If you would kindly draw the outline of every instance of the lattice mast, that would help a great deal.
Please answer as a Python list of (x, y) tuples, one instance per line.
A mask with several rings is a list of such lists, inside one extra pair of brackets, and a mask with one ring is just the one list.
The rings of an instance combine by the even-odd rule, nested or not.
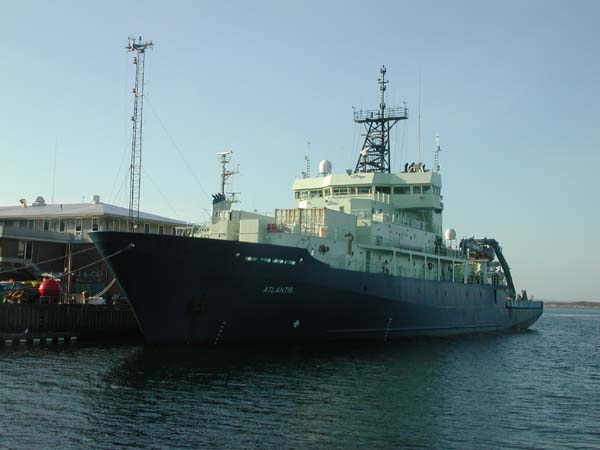
[(137, 39), (130, 37), (126, 49), (130, 52), (136, 52), (132, 62), (135, 66), (135, 83), (132, 92), (134, 96), (134, 107), (133, 114), (131, 118), (132, 124), (132, 133), (131, 156), (129, 179), (130, 179), (129, 206), (129, 227), (130, 231), (134, 231), (138, 228), (140, 205), (141, 171), (142, 167), (142, 137), (143, 115), (144, 81), (145, 53), (147, 49), (153, 47), (152, 41), (142, 41), (141, 37)]
[(380, 104), (378, 110), (362, 110), (354, 112), (354, 122), (364, 124), (366, 132), (365, 137), (354, 172), (391, 172), (390, 155), (390, 132), (394, 125), (400, 121), (408, 118), (408, 111), (406, 107), (397, 107), (387, 108), (385, 101), (385, 96), (386, 84), (389, 82), (385, 80), (386, 69), (384, 65), (380, 69), (380, 74), (378, 81), (380, 92)]

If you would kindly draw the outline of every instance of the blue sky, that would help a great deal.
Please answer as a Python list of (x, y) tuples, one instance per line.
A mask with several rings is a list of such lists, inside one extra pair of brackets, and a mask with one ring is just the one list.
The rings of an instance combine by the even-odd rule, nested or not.
[(55, 202), (77, 202), (96, 193), (106, 202), (127, 206), (126, 170), (129, 156), (133, 66), (125, 48), (129, 34), (153, 40), (156, 48), (148, 55), (144, 135), (144, 155), (141, 209), (190, 221), (204, 221), (211, 193), (219, 189), (215, 152), (231, 149), (241, 172), (231, 188), (242, 193), (240, 208), (266, 212), (292, 205), (291, 182), (302, 170), (309, 140), (313, 171), (321, 159), (331, 159), (335, 171), (355, 167), (360, 129), (352, 123), (352, 106), (377, 107), (377, 77), (380, 64), (388, 66), (388, 104), (407, 102), (411, 120), (398, 127), (392, 158), (396, 168), (418, 158), (418, 90), (421, 77), (421, 158), (431, 167), (435, 132), (441, 135), (446, 226), (454, 226), (459, 236), (486, 236), (500, 239), (518, 286), (543, 299), (600, 300), (596, 279), (600, 274), (598, 192), (600, 97), (599, 27), (600, 3), (593, 1), (414, 2), (382, 1), (375, 4), (355, 1), (301, 2), (270, 1), (236, 2), (22, 2), (3, 2), (0, 18), (0, 118), (2, 166), (0, 205), (16, 204), (19, 198), (52, 197), (52, 162), (57, 148)]

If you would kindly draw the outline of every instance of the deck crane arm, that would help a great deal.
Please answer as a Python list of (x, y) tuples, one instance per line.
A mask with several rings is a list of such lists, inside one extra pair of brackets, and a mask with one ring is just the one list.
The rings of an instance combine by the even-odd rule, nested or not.
[(516, 294), (516, 290), (514, 284), (508, 264), (503, 254), (500, 246), (497, 240), (486, 238), (481, 239), (469, 238), (467, 239), (462, 239), (460, 243), (460, 248), (464, 251), (469, 249), (485, 256), (491, 259), (492, 257), (490, 250), (493, 250), (501, 266), (507, 282), (508, 290), (514, 295)]

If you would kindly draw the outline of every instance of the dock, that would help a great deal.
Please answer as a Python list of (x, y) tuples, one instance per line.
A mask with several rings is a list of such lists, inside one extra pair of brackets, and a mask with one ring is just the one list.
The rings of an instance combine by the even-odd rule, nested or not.
[(64, 332), (38, 332), (34, 333), (25, 332), (21, 333), (0, 333), (0, 345), (13, 344), (11, 345), (22, 344), (38, 344), (42, 345), (50, 343), (68, 343), (77, 341), (78, 337), (78, 333)]
[(101, 305), (79, 304), (26, 304), (0, 304), (0, 342), (54, 342), (87, 341), (110, 341), (114, 342), (138, 340), (142, 339), (138, 324), (129, 304)]

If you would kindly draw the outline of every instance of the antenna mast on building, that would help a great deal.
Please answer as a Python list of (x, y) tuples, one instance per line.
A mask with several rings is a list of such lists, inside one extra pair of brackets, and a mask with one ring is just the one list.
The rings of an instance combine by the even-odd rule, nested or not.
[(406, 107), (394, 107), (386, 109), (385, 96), (386, 84), (389, 82), (385, 80), (386, 69), (384, 65), (380, 69), (380, 75), (378, 82), (381, 96), (379, 110), (362, 110), (354, 112), (354, 122), (364, 124), (366, 131), (365, 138), (354, 172), (391, 172), (390, 159), (390, 132), (392, 128), (397, 122), (408, 118), (408, 111)]
[(132, 62), (136, 66), (135, 71), (135, 84), (132, 92), (134, 95), (134, 107), (133, 114), (131, 118), (132, 124), (132, 138), (130, 172), (129, 174), (130, 182), (129, 209), (129, 228), (131, 232), (137, 230), (139, 219), (141, 178), (142, 158), (142, 135), (143, 113), (144, 81), (144, 77), (145, 55), (146, 49), (154, 47), (152, 41), (142, 41), (141, 35), (136, 42), (135, 38), (129, 37), (126, 49), (130, 52), (136, 52)]

